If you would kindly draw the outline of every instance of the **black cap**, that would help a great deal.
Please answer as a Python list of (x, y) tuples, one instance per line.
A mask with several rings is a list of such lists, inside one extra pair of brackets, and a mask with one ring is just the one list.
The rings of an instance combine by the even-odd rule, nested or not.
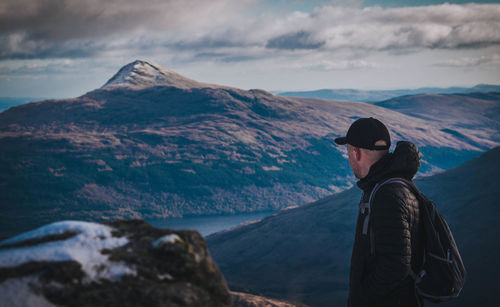
[[(391, 144), (389, 131), (383, 123), (371, 117), (369, 118), (360, 118), (353, 123), (348, 130), (346, 137), (340, 137), (335, 139), (335, 143), (342, 145), (349, 144), (356, 147), (372, 150), (382, 150), (389, 149)], [(378, 146), (374, 144), (380, 140), (385, 141), (387, 145)]]

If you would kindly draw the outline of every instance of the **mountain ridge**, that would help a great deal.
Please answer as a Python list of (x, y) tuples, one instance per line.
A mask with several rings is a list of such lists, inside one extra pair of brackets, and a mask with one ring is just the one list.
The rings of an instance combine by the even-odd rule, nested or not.
[(412, 95), (431, 94), (458, 94), (477, 93), (500, 92), (500, 85), (479, 84), (472, 87), (459, 87), (437, 88), (427, 87), (415, 89), (378, 90), (339, 89), (322, 89), (306, 91), (292, 91), (276, 92), (277, 95), (291, 97), (315, 98), (333, 100), (343, 100), (357, 102), (375, 103), (397, 97)]
[[(419, 145), (424, 155), (420, 174), (427, 174), (452, 167), (500, 143), (500, 137), (486, 125), (466, 128), (418, 118), (372, 104), (276, 96), (261, 90), (244, 90), (226, 87), (179, 87), (161, 84), (151, 86), (149, 76), (144, 87), (112, 86), (95, 90), (76, 98), (35, 102), (10, 108), (0, 114), (0, 214), (2, 222), (0, 232), (15, 232), (62, 218), (75, 218), (94, 221), (124, 218), (153, 218), (242, 213), (277, 210), (284, 207), (304, 204), (350, 187), (354, 180), (346, 162), (345, 147), (335, 145), (334, 138), (345, 134), (352, 121), (360, 117), (377, 117), (387, 124), (394, 142), (407, 139)], [(459, 115), (466, 119), (469, 112)]]
[(451, 119), (454, 119), (453, 123), (457, 123), (457, 113), (467, 111), (474, 121), (469, 119), (467, 125), (472, 126), (476, 125), (481, 122), (487, 122), (491, 125), (497, 124), (494, 115), (494, 109), (497, 108), (496, 101), (500, 100), (500, 92), (491, 92), (487, 93), (449, 94), (425, 94), (402, 96), (374, 103), (376, 105), (395, 110), (404, 114), (419, 117), (425, 117), (434, 120), (440, 120), (449, 123)]

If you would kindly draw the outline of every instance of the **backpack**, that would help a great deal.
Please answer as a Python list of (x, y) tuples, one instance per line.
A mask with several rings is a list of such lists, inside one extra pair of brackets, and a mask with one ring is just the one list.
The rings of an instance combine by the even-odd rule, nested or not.
[[(363, 228), (363, 234), (366, 235), (368, 231), (368, 223), (370, 215), (371, 207), (375, 194), (380, 187), (386, 184), (393, 183), (397, 183), (402, 184), (409, 188), (419, 201), (419, 205), (420, 217), (423, 221), (424, 235), (424, 260), (420, 271), (416, 273), (411, 271), (410, 275), (414, 280), (416, 293), (425, 298), (435, 303), (447, 301), (458, 296), (465, 282), (466, 275), (466, 271), (451, 231), (444, 218), (436, 208), (434, 202), (421, 193), (414, 183), (402, 178), (391, 178), (376, 185), (373, 189), (370, 195), (369, 202), (360, 204), (361, 210), (368, 209), (368, 213), (365, 217)], [(374, 254), (374, 235), (370, 228), (370, 251)]]

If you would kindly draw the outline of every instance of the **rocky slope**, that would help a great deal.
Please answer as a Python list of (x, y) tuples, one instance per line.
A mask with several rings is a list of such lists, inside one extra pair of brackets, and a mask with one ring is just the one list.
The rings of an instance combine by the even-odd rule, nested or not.
[(307, 307), (307, 305), (300, 303), (292, 303), (264, 297), (240, 292), (231, 292), (232, 297), (233, 301), (233, 307)]
[(85, 222), (67, 221), (54, 223), (10, 239), (0, 243), (0, 297), (2, 306), (181, 306), (231, 306), (232, 300), (224, 279), (207, 252), (204, 240), (196, 231), (174, 231), (156, 229), (141, 221), (119, 221), (106, 224), (97, 224)]
[[(348, 275), (358, 204), (361, 194), (356, 187), (304, 206), (279, 212), (258, 222), (209, 236), (207, 242), (212, 255), (219, 265), (228, 282), (231, 289), (262, 294), (273, 297), (293, 299), (315, 306), (341, 306), (346, 304), (348, 285)], [(500, 147), (497, 147), (460, 166), (436, 175), (419, 178), (415, 182), (428, 197), (434, 200), (450, 225), (468, 272), (466, 284), (459, 298), (443, 306), (497, 306), (500, 302), (495, 294), (500, 267), (496, 259), (500, 249), (497, 238), (500, 234), (500, 208), (498, 198), (500, 163)]]
[(303, 304), (296, 304), (240, 292), (230, 292), (221, 274), (209, 255), (204, 241), (196, 231), (184, 231), (158, 230), (139, 220), (133, 221), (116, 221), (104, 224), (73, 221), (64, 221), (51, 224), (7, 240), (0, 242), (0, 305), (9, 307), (92, 306), (188, 306), (276, 307), (308, 307)]
[[(230, 214), (242, 212), (277, 210), (284, 207), (304, 204), (350, 187), (354, 180), (346, 161), (345, 148), (334, 145), (334, 138), (344, 134), (354, 119), (373, 115), (388, 124), (394, 141), (405, 139), (417, 143), (424, 152), (422, 173), (429, 173), (454, 166), (500, 143), (499, 134), (486, 123), (454, 135), (458, 127), (437, 121), (413, 117), (383, 107), (360, 103), (278, 97), (261, 90), (244, 90), (200, 83), (148, 62), (137, 61), (125, 66), (103, 87), (77, 98), (64, 100), (49, 100), (21, 105), (0, 113), (0, 237), (10, 235), (59, 219), (107, 220), (121, 218), (156, 218), (189, 215)], [(498, 111), (492, 115), (492, 120), (500, 118)]]

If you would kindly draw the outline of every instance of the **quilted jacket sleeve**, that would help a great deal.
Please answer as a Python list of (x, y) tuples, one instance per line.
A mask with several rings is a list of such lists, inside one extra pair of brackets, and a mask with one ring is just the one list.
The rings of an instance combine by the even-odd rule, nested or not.
[(361, 306), (368, 306), (379, 301), (385, 297), (406, 279), (411, 269), (411, 236), (408, 207), (407, 202), (411, 200), (410, 192), (405, 188), (396, 187), (393, 183), (381, 188), (376, 194), (372, 205), (371, 218), (370, 222), (374, 236), (374, 243), (375, 251), (373, 268), (361, 283), (360, 298), (365, 302), (359, 302)]

